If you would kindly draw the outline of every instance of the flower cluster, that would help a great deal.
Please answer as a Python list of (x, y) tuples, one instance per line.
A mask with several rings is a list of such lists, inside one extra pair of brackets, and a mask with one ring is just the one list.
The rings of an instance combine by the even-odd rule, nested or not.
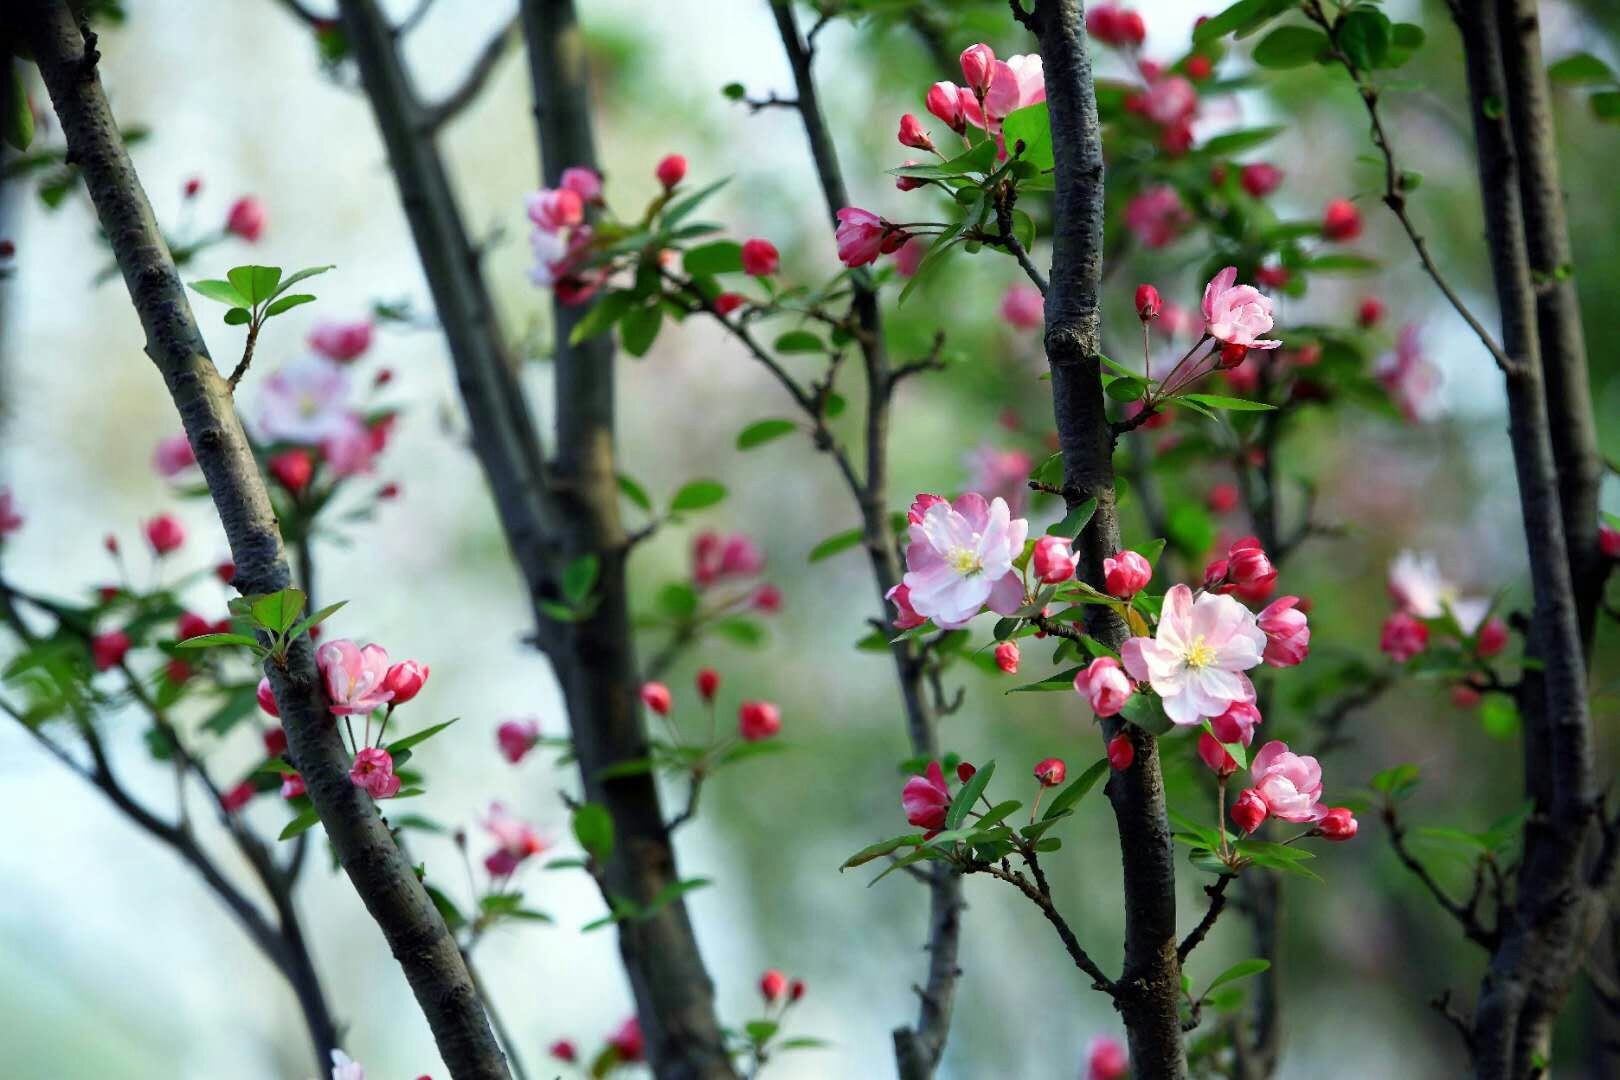
[[(382, 741), (394, 709), (414, 698), (428, 679), (429, 667), (410, 660), (392, 664), (385, 648), (374, 644), (362, 647), (347, 638), (321, 644), (315, 655), (333, 715), (344, 717), (354, 756), (350, 772), (351, 781), (377, 799), (391, 798), (399, 792), (402, 780), (395, 770), (395, 760)], [(365, 716), (365, 742), (355, 743), (351, 717)], [(372, 716), (380, 709), (384, 714), (373, 743)]]
[[(593, 228), (587, 221), (587, 207), (602, 205), (602, 182), (600, 176), (590, 169), (574, 165), (562, 171), (557, 188), (543, 188), (524, 197), (525, 208), (531, 224), (530, 243), (535, 262), (530, 269), (530, 279), (537, 287), (553, 289), (563, 303), (576, 306), (590, 299), (607, 275), (604, 269), (591, 269), (585, 266), (585, 259), (593, 240)], [(672, 188), (686, 169), (684, 159), (670, 158), (660, 165), (659, 174), (667, 188)]]

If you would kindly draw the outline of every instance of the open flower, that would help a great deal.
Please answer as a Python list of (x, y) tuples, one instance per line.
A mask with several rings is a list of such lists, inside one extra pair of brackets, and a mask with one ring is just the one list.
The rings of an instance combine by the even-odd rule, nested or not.
[(845, 207), (836, 212), (838, 223), (835, 234), (839, 259), (847, 266), (852, 268), (876, 261), (879, 255), (895, 251), (909, 238), (909, 234), (896, 228), (878, 215), (856, 207)]
[(375, 799), (379, 800), (394, 797), (401, 785), (401, 779), (394, 774), (392, 756), (380, 747), (367, 747), (360, 750), (354, 757), (349, 775), (353, 784), (364, 789)]
[(308, 355), (281, 367), (266, 379), (260, 396), (258, 418), (259, 434), (267, 440), (314, 444), (343, 435), (353, 426), (354, 420), (347, 406), (348, 380), (341, 368), (318, 356)]
[(1322, 788), (1320, 765), (1315, 757), (1292, 754), (1284, 742), (1273, 741), (1266, 744), (1254, 756), (1250, 763), (1251, 778), (1270, 815), (1292, 822), (1315, 822), (1326, 816), (1328, 808), (1319, 804)]
[(902, 804), (909, 823), (920, 828), (935, 830), (943, 828), (951, 798), (940, 764), (936, 761), (929, 763), (925, 776), (914, 776), (907, 781), (902, 792)]
[(1011, 563), (1021, 554), (1028, 530), (1027, 519), (1012, 519), (1006, 503), (999, 497), (988, 503), (981, 495), (968, 492), (951, 504), (938, 502), (928, 506), (920, 522), (909, 525), (911, 542), (905, 551), (908, 570), (903, 579), (913, 611), (946, 630), (964, 626), (987, 604), (999, 614), (1010, 615), (1023, 602), (1023, 587)]
[(1399, 330), (1395, 350), (1378, 361), (1375, 374), (1408, 422), (1419, 423), (1434, 420), (1442, 411), (1439, 391), (1443, 377), (1440, 369), (1425, 356), (1416, 325), (1406, 324)]
[(1202, 592), (1196, 598), (1185, 584), (1178, 584), (1167, 592), (1155, 638), (1135, 637), (1126, 641), (1120, 652), (1127, 672), (1138, 682), (1148, 682), (1161, 697), (1167, 716), (1178, 725), (1197, 725), (1204, 718), (1224, 714), (1234, 701), (1252, 702), (1256, 696), (1252, 684), (1243, 672), (1261, 663), (1266, 637), (1247, 608), (1228, 596)]
[(369, 713), (392, 700), (394, 693), (384, 687), (389, 669), (389, 658), (386, 650), (374, 644), (361, 648), (350, 639), (338, 639), (322, 645), (317, 651), (317, 663), (324, 677), (332, 711), (336, 715), (361, 715)]
[(1487, 598), (1462, 596), (1458, 586), (1442, 575), (1435, 554), (1401, 551), (1391, 563), (1387, 581), (1389, 592), (1399, 608), (1406, 613), (1421, 618), (1440, 618), (1449, 610), (1465, 634), (1474, 634), (1490, 609), (1490, 602)]
[(1235, 267), (1225, 267), (1206, 285), (1202, 305), (1206, 333), (1222, 343), (1260, 349), (1276, 349), (1283, 343), (1277, 340), (1261, 339), (1259, 335), (1269, 332), (1273, 326), (1271, 299), (1252, 286), (1235, 284), (1237, 272)]
[(544, 852), (550, 845), (529, 824), (510, 814), (500, 802), (491, 802), (488, 814), (481, 824), (495, 840), (498, 846), (485, 860), (485, 866), (492, 876), (502, 877), (511, 875), (526, 858)]

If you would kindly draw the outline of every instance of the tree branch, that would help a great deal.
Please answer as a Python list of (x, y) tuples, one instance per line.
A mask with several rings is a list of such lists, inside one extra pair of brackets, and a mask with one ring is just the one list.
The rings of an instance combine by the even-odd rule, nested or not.
[(1210, 902), (1205, 914), (1198, 924), (1181, 942), (1177, 949), (1178, 960), (1184, 964), (1191, 952), (1204, 940), (1226, 906), (1226, 888), (1235, 875), (1223, 874), (1216, 883), (1204, 886), (1204, 891)]
[(988, 862), (974, 862), (969, 865), (969, 872), (984, 873), (1013, 885), (1036, 905), (1055, 929), (1076, 967), (1091, 977), (1093, 988), (1118, 997), (1123, 990), (1104, 973), (1084, 949), (1045, 891), (1030, 882), (1021, 872), (1004, 868)]
[(480, 53), (458, 86), (438, 102), (424, 108), (421, 122), (429, 133), (435, 133), (457, 116), (479, 97), (503, 58), (519, 42), (521, 26), (519, 18), (516, 14), (493, 36)]

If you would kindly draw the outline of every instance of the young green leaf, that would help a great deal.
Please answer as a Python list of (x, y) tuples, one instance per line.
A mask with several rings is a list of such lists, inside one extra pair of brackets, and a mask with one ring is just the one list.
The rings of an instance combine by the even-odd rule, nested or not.
[(796, 430), (798, 426), (790, 420), (773, 418), (756, 421), (744, 428), (737, 436), (736, 445), (739, 450), (748, 450), (764, 444)]
[(676, 493), (671, 502), (671, 512), (682, 512), (703, 509), (721, 502), (727, 495), (727, 487), (713, 480), (696, 480), (683, 485)]
[(459, 718), (453, 719), (428, 727), (389, 744), (387, 750), (391, 756), (396, 756), (422, 743), (456, 723)]
[(963, 784), (948, 809), (945, 822), (947, 831), (957, 829), (964, 821), (968, 812), (973, 806), (984, 791), (994, 771), (995, 763), (993, 759), (977, 770), (971, 778)]
[(285, 631), (296, 623), (306, 601), (306, 596), (300, 589), (289, 588), (254, 599), (250, 615), (257, 624), (273, 632)]
[(599, 804), (588, 802), (576, 807), (572, 822), (573, 833), (580, 844), (598, 863), (606, 863), (611, 856), (614, 844), (614, 823), (608, 811)]
[(189, 287), (206, 298), (234, 307), (249, 307), (251, 303), (245, 296), (241, 295), (231, 282), (214, 279), (190, 282)]
[(1069, 810), (1081, 800), (1108, 771), (1109, 766), (1106, 756), (1093, 764), (1080, 776), (1065, 786), (1048, 806), (1042, 819), (1052, 819)]

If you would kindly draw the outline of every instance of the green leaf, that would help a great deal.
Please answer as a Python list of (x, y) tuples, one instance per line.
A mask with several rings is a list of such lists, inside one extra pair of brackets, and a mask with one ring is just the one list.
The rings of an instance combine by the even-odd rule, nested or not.
[(757, 1044), (763, 1044), (772, 1038), (779, 1029), (779, 1024), (775, 1022), (766, 1020), (754, 1020), (746, 1023), (744, 1029), (749, 1039)]
[(290, 309), (317, 300), (313, 294), (292, 294), (275, 299), (265, 311), (265, 318), (276, 316)]
[(1227, 753), (1236, 763), (1239, 769), (1248, 769), (1247, 749), (1241, 742), (1229, 744), (1222, 742), (1214, 733), (1210, 722), (1206, 719), (1202, 725), (1203, 730), (1216, 740)]
[(808, 561), (814, 563), (859, 545), (864, 537), (864, 528), (859, 526), (826, 538), (815, 545), (808, 554)]
[(251, 322), (251, 314), (246, 308), (235, 307), (228, 310), (222, 320), (228, 325), (245, 325)]
[(773, 418), (760, 420), (748, 425), (737, 436), (736, 443), (738, 450), (748, 450), (759, 446), (797, 430), (797, 425), (790, 420)]
[(644, 356), (653, 344), (660, 330), (663, 316), (663, 308), (659, 303), (631, 309), (621, 318), (618, 325), (621, 345), (630, 355), (637, 357)]
[(183, 649), (195, 649), (224, 646), (243, 646), (256, 649), (261, 648), (258, 640), (250, 636), (233, 633), (213, 633), (196, 636), (176, 643), (175, 647)]
[(848, 858), (840, 867), (840, 871), (862, 865), (889, 854), (903, 847), (921, 844), (921, 836), (914, 834), (908, 834), (875, 843), (864, 848)]
[(675, 619), (688, 619), (696, 613), (699, 602), (697, 590), (691, 584), (684, 582), (672, 582), (661, 587), (656, 595), (655, 604), (660, 613)]
[(1373, 272), (1380, 268), (1379, 262), (1366, 256), (1348, 252), (1337, 252), (1312, 257), (1304, 261), (1301, 268), (1308, 271), (1322, 273), (1330, 272), (1361, 273)]
[(340, 601), (325, 607), (305, 618), (293, 627), (287, 636), (296, 638), (322, 622), (346, 605), (347, 601)]
[(629, 311), (635, 301), (634, 293), (626, 290), (615, 290), (600, 297), (573, 327), (569, 335), (569, 343), (575, 345), (604, 333)]
[(1615, 81), (1615, 76), (1604, 61), (1592, 54), (1583, 52), (1574, 54), (1550, 65), (1547, 70), (1548, 77), (1554, 81), (1569, 85), (1577, 85), (1593, 83), (1611, 83)]
[(10, 92), (10, 110), (3, 119), (3, 139), (20, 154), (27, 150), (33, 139), (35, 128), (33, 114), (24, 82), (22, 61), (11, 57), (8, 52), (1, 60), (9, 66)]
[(440, 888), (428, 883), (424, 883), (425, 888), (436, 908), (444, 919), (447, 927), (453, 931), (466, 925), (467, 920), (453, 901)]
[(1066, 785), (1051, 802), (1043, 816), (1043, 820), (1053, 819), (1074, 807), (1109, 770), (1108, 759), (1104, 757), (1096, 762), (1077, 778)]
[(251, 616), (258, 625), (274, 632), (285, 631), (296, 623), (305, 605), (306, 596), (300, 589), (290, 588), (256, 598), (251, 605)]
[(671, 204), (664, 212), (662, 222), (665, 229), (672, 229), (694, 211), (706, 200), (730, 181), (730, 176), (713, 182), (690, 195)]
[(1217, 987), (1264, 972), (1272, 966), (1269, 960), (1256, 958), (1240, 962), (1228, 968), (1214, 979), (1204, 993), (1205, 997)]
[(247, 298), (240, 294), (231, 282), (214, 279), (208, 279), (189, 283), (190, 288), (206, 298), (234, 307), (249, 307), (250, 303)]
[(1273, 30), (1254, 47), (1252, 58), (1258, 66), (1270, 69), (1285, 69), (1298, 67), (1315, 62), (1331, 48), (1327, 35), (1315, 28), (1287, 25)]
[(1420, 774), (1419, 766), (1411, 763), (1405, 763), (1379, 771), (1370, 779), (1369, 786), (1374, 790), (1385, 794), (1394, 799), (1400, 799), (1406, 797), (1418, 786)]
[(1207, 155), (1217, 157), (1235, 156), (1257, 147), (1269, 141), (1285, 129), (1281, 126), (1268, 126), (1229, 132), (1215, 136), (1208, 140), (1201, 149)]
[(649, 512), (653, 509), (652, 501), (643, 487), (636, 481), (626, 474), (620, 473), (616, 478), (617, 484), (622, 494), (641, 510)]
[(596, 554), (588, 553), (573, 560), (564, 568), (561, 578), (561, 588), (565, 599), (576, 607), (583, 602), (597, 582), (601, 562)]
[[(268, 298), (270, 292), (279, 280), (280, 268), (245, 265), (231, 268), (227, 273), (227, 277), (238, 293), (252, 306)], [(268, 288), (262, 288), (266, 282), (270, 283)]]
[(1039, 692), (1072, 691), (1074, 678), (1082, 668), (1074, 667), (1050, 676), (1043, 680), (1011, 689), (1007, 693), (1028, 692)]
[(1241, 37), (1253, 32), (1266, 22), (1285, 11), (1297, 6), (1296, 0), (1240, 0), (1215, 16), (1195, 26), (1192, 37), (1196, 45), (1233, 33)]
[(790, 354), (805, 353), (818, 353), (827, 351), (827, 347), (819, 336), (806, 330), (793, 330), (780, 335), (774, 343), (773, 348), (778, 352)]
[(445, 730), (457, 722), (459, 718), (454, 719), (430, 726), (389, 744), (387, 750), (391, 756), (396, 756), (403, 752), (411, 749), (437, 734)]
[(976, 771), (972, 777), (964, 783), (948, 809), (945, 822), (947, 830), (954, 830), (961, 826), (967, 814), (986, 787), (993, 773), (995, 765), (994, 761), (990, 761)]
[(1594, 93), (1589, 99), (1591, 108), (1595, 116), (1600, 119), (1609, 122), (1620, 121), (1620, 92), (1610, 92)]
[(671, 512), (682, 512), (703, 509), (719, 503), (727, 496), (727, 490), (725, 486), (713, 480), (695, 480), (684, 485), (675, 493), (670, 506)]
[(973, 822), (973, 829), (977, 832), (982, 832), (991, 828), (1021, 807), (1022, 803), (1017, 800), (1007, 800), (994, 806)]
[(721, 240), (697, 246), (687, 250), (683, 257), (683, 268), (688, 276), (702, 277), (742, 271), (741, 245), (733, 241)]
[(759, 622), (742, 616), (732, 616), (715, 623), (712, 628), (714, 632), (736, 644), (746, 648), (757, 648), (763, 645), (766, 639), (766, 632)]
[(1388, 57), (1393, 40), (1393, 25), (1390, 19), (1380, 11), (1366, 7), (1360, 7), (1351, 10), (1337, 25), (1337, 39), (1340, 49), (1358, 69), (1365, 71), (1382, 66)]
[(1213, 408), (1235, 411), (1268, 411), (1275, 410), (1276, 406), (1261, 402), (1207, 394), (1188, 394), (1179, 396), (1176, 400), (1192, 401)]
[(1046, 534), (1076, 538), (1089, 522), (1096, 510), (1097, 504), (1095, 498), (1084, 501), (1066, 514), (1064, 518), (1047, 529)]
[(1019, 159), (1044, 172), (1055, 167), (1047, 103), (1043, 102), (1015, 110), (1004, 118), (1003, 125), (1004, 139), (1008, 154), (1012, 156), (1019, 141), (1025, 144)]
[(278, 836), (278, 840), (286, 840), (291, 839), (306, 831), (319, 822), (319, 814), (311, 807), (301, 813), (284, 827)]
[(335, 264), (328, 264), (319, 266), (304, 268), (281, 280), (279, 284), (270, 295), (275, 296), (285, 292), (292, 285), (311, 277), (323, 274), (335, 268)]
[(1147, 389), (1147, 384), (1142, 379), (1134, 377), (1118, 377), (1108, 381), (1105, 387), (1105, 393), (1111, 399), (1123, 402), (1133, 402), (1140, 398)]
[(606, 863), (611, 856), (614, 845), (614, 825), (611, 815), (603, 806), (593, 802), (582, 804), (575, 810), (572, 821), (574, 835), (583, 848), (599, 863)]

